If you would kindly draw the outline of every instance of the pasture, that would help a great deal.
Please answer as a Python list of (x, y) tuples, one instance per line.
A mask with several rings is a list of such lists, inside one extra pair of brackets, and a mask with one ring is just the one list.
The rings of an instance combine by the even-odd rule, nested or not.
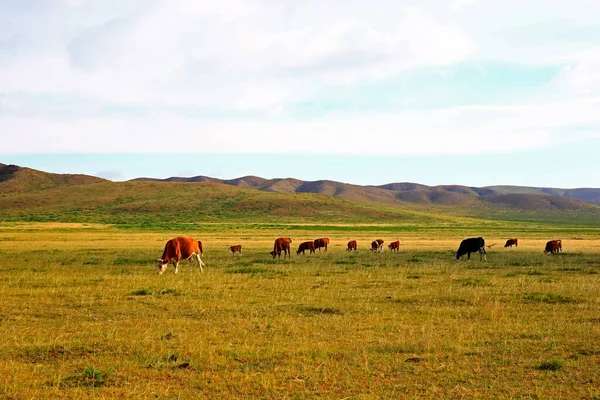
[[(600, 229), (541, 228), (510, 231), (510, 227), (454, 229), (432, 227), (402, 231), (389, 226), (302, 226), (212, 225), (174, 231), (115, 228), (107, 225), (40, 223), (33, 224), (7, 223), (0, 224), (0, 392), (3, 398), (347, 398), (368, 399), (391, 398), (600, 398)], [(203, 240), (206, 266), (204, 274), (182, 262), (177, 276), (171, 266), (159, 277), (154, 264), (167, 240), (182, 233)], [(482, 235), (493, 246), (488, 252), (488, 263), (480, 263), (478, 254), (456, 263), (452, 253), (464, 237)], [(296, 248), (303, 241), (325, 236), (332, 240), (328, 252), (296, 256)], [(273, 260), (268, 253), (278, 235), (293, 239), (291, 260)], [(564, 254), (542, 255), (546, 240), (563, 239)], [(371, 241), (379, 237), (385, 240), (386, 252), (375, 254), (368, 250)], [(346, 242), (352, 238), (358, 240), (358, 253), (346, 253)], [(508, 237), (519, 237), (519, 248), (501, 248)], [(227, 246), (243, 244), (243, 256), (233, 256)], [(387, 243), (400, 239), (400, 253), (388, 252)]]

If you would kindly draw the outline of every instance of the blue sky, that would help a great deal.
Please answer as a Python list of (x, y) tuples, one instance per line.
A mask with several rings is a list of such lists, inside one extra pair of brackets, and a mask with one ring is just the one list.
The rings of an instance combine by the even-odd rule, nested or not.
[(428, 184), (494, 185), (499, 184), (572, 187), (599, 186), (597, 155), (600, 147), (600, 3), (594, 0), (508, 0), (501, 2), (489, 0), (344, 0), (224, 0), (217, 2), (198, 0), (0, 0), (0, 161), (56, 172), (93, 174), (120, 180), (142, 176), (207, 175), (228, 179), (249, 174), (271, 178), (330, 179), (369, 185), (408, 180)]

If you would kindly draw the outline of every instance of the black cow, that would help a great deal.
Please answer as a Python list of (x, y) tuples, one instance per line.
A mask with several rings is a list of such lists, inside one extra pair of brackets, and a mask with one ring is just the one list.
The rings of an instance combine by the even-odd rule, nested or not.
[(465, 239), (461, 242), (458, 250), (456, 253), (456, 260), (458, 261), (464, 254), (468, 254), (468, 260), (470, 260), (470, 254), (476, 252), (480, 252), (480, 262), (482, 259), (487, 262), (486, 258), (485, 241), (481, 236), (476, 238), (471, 238)]

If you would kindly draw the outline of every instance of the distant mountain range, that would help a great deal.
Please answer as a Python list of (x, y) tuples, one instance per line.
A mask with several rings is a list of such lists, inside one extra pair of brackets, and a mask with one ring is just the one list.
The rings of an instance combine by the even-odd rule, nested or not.
[(267, 179), (251, 176), (228, 180), (199, 176), (187, 178), (175, 177), (164, 179), (140, 178), (125, 182), (115, 182), (92, 176), (77, 174), (54, 174), (18, 166), (0, 164), (0, 220), (30, 220), (119, 221), (178, 220), (185, 217), (219, 221), (226, 220), (273, 220), (338, 222), (361, 221), (371, 222), (455, 220), (462, 218), (532, 222), (555, 222), (563, 224), (582, 224), (596, 226), (600, 221), (600, 188), (567, 189), (506, 186), (473, 187), (456, 185), (429, 186), (413, 183), (394, 183), (378, 186), (362, 186), (327, 180), (305, 181), (290, 178), (282, 179)]
[(362, 186), (327, 180), (305, 181), (291, 178), (279, 179), (266, 179), (254, 176), (247, 176), (235, 179), (226, 180), (203, 176), (196, 176), (191, 178), (175, 177), (164, 179), (138, 178), (133, 181), (176, 182), (210, 182), (255, 189), (269, 192), (290, 193), (313, 193), (331, 196), (353, 201), (378, 203), (383, 204), (406, 203), (446, 207), (451, 206), (467, 206), (479, 202), (530, 210), (576, 210), (588, 208), (589, 204), (600, 205), (600, 189), (593, 188), (566, 189), (511, 186), (502, 186), (474, 187), (455, 185), (428, 186), (415, 183), (393, 183), (377, 186)]

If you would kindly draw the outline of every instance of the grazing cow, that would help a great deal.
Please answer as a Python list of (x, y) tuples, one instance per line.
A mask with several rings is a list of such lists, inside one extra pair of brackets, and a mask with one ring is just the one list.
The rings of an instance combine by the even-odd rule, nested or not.
[(544, 254), (548, 253), (555, 254), (561, 252), (562, 252), (562, 241), (560, 240), (552, 240), (547, 242), (544, 250)]
[(400, 245), (400, 241), (394, 241), (389, 244), (388, 247), (391, 250), (389, 251), (394, 251), (398, 252), (399, 250)]
[(323, 247), (327, 252), (328, 245), (330, 241), (329, 238), (320, 238), (315, 240), (314, 239), (314, 243), (315, 249), (321, 250), (319, 249)]
[(287, 253), (288, 258), (291, 258), (290, 243), (291, 245), (292, 241), (289, 237), (285, 238), (281, 237), (282, 238), (277, 238), (274, 243), (274, 249), (270, 253), (273, 257), (275, 259), (277, 255), (280, 258), (282, 250), (284, 253), (284, 259)]
[(310, 241), (308, 241), (300, 244), (298, 250), (297, 249), (297, 254), (298, 256), (301, 252), (304, 256), (305, 253), (305, 250), (309, 250), (309, 254), (311, 254), (315, 253), (315, 247), (314, 242)]
[(518, 247), (518, 239), (516, 238), (512, 238), (507, 240), (505, 245), (504, 246), (505, 248), (514, 246), (517, 247)]
[(230, 246), (229, 245), (228, 250), (232, 252), (233, 255), (235, 255), (237, 251), (241, 257), (242, 253), (242, 245), (233, 245), (235, 246)]
[(379, 252), (383, 251), (383, 247), (384, 241), (381, 239), (375, 239), (371, 244), (371, 251), (379, 251)]
[(357, 251), (357, 242), (356, 240), (352, 240), (348, 242), (347, 247), (347, 251), (353, 251), (351, 250)]
[(456, 260), (458, 261), (464, 254), (468, 254), (468, 260), (470, 260), (470, 254), (476, 252), (480, 252), (480, 262), (482, 259), (487, 262), (486, 258), (485, 241), (481, 236), (476, 238), (471, 238), (465, 239), (461, 242), (458, 250), (456, 253)]
[(193, 266), (193, 258), (197, 259), (200, 268), (203, 273), (204, 264), (201, 259), (202, 251), (202, 247), (201, 242), (189, 237), (177, 237), (170, 240), (166, 243), (162, 257), (156, 261), (159, 275), (165, 272), (169, 263), (173, 264), (176, 273), (179, 273), (178, 268), (179, 262), (183, 259), (189, 261), (191, 271)]

